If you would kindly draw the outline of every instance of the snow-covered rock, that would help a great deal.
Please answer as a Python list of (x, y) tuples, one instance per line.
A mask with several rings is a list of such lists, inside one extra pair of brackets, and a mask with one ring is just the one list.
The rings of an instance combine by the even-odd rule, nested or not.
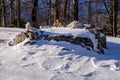
[(83, 24), (78, 21), (73, 21), (67, 25), (67, 27), (72, 28), (82, 28), (83, 26)]
[(26, 30), (26, 31), (33, 30), (33, 28), (31, 24), (29, 23), (31, 22), (27, 22), (25, 26)]
[[(10, 42), (9, 45), (16, 45), (23, 41), (27, 38), (29, 38), (31, 40), (39, 40), (44, 39), (49, 40), (64, 41), (79, 45), (80, 45), (87, 48), (87, 49), (92, 50), (93, 50), (100, 53), (104, 53), (104, 48), (106, 47), (102, 46), (107, 44), (105, 43), (103, 43), (99, 40), (102, 38), (96, 38), (96, 35), (99, 33), (94, 34), (89, 31), (90, 30), (84, 29), (78, 29), (62, 28), (48, 28), (46, 29), (41, 30), (43, 31), (38, 30), (34, 30), (23, 32), (17, 35), (13, 40), (13, 41)], [(30, 41), (26, 43), (30, 43), (32, 44), (35, 42)]]

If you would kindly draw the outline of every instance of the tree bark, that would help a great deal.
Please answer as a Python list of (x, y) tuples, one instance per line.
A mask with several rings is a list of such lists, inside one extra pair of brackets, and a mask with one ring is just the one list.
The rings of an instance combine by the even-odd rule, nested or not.
[(37, 25), (38, 27), (37, 22), (37, 12), (38, 4), (38, 0), (33, 0), (33, 4), (32, 13), (32, 26), (38, 28)]
[(55, 3), (55, 13), (54, 20), (59, 19), (59, 0), (56, 0)]
[(1, 27), (1, 23), (2, 19), (1, 21), (2, 15), (2, 0), (0, 0), (0, 25)]
[(13, 4), (14, 0), (10, 0), (10, 26), (13, 26)]
[(5, 4), (5, 0), (2, 0), (2, 27), (5, 27), (6, 23), (6, 9)]
[(19, 29), (20, 26), (20, 21), (21, 23), (20, 19), (20, 15), (21, 17), (20, 12), (21, 14), (20, 7), (20, 0), (16, 0), (17, 8), (16, 14), (17, 16), (17, 26)]
[(73, 8), (74, 6), (73, 11), (73, 20), (78, 20), (78, 4), (79, 0), (73, 0)]
[(117, 19), (118, 13), (119, 1), (120, 0), (113, 0), (113, 36), (116, 37), (117, 35), (117, 26), (118, 20)]
[(51, 4), (52, 4), (51, 0), (49, 0), (48, 5), (48, 15), (46, 23), (47, 21), (47, 25), (49, 25), (50, 23), (51, 18), (50, 20), (51, 12)]
[(91, 17), (92, 19), (91, 12), (91, 0), (89, 0), (88, 5), (88, 24), (91, 24)]
[(68, 12), (67, 17), (69, 21), (70, 19), (70, 15), (71, 14), (70, 10), (71, 12), (70, 7), (70, 0), (68, 0)]
[(110, 0), (110, 10), (109, 10), (105, 1), (106, 0), (104, 0), (104, 4), (108, 14), (109, 18), (109, 22), (111, 29), (112, 34), (111, 35), (115, 37), (117, 36), (117, 22), (118, 10), (119, 4), (119, 0)]
[(67, 1), (69, 0), (65, 0), (64, 11), (64, 19), (68, 18), (67, 17), (67, 3), (68, 5)]

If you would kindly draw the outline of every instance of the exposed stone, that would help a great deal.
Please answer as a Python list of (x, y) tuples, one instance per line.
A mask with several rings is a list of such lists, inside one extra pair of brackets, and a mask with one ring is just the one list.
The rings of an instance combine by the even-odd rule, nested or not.
[(53, 26), (58, 27), (66, 27), (66, 26), (69, 22), (66, 21), (68, 20), (60, 19), (56, 19), (54, 22)]
[(33, 27), (32, 26), (28, 21), (25, 26), (26, 30), (26, 31), (33, 30)]
[(25, 32), (21, 32), (20, 34), (16, 35), (16, 37), (12, 40), (14, 41), (10, 41), (9, 44), (11, 46), (19, 44), (21, 42), (22, 42), (27, 38), (29, 38), (31, 40), (38, 40), (39, 38), (39, 34), (37, 32), (27, 31)]
[(73, 21), (67, 25), (67, 27), (74, 28), (82, 28), (83, 26), (83, 24), (78, 21)]
[[(97, 29), (95, 28), (90, 28), (92, 29), (88, 29), (91, 33), (95, 35), (96, 40), (98, 40), (97, 44), (97, 48), (96, 45), (95, 47), (92, 41), (90, 41), (92, 40), (86, 37), (75, 37), (71, 36), (59, 35), (60, 36), (54, 35), (48, 35), (42, 34), (45, 32), (43, 31), (37, 31), (33, 30), (31, 31), (21, 32), (20, 34), (16, 35), (16, 37), (12, 40), (14, 41), (10, 41), (9, 44), (11, 46), (16, 45), (23, 41), (27, 38), (28, 38), (31, 40), (25, 43), (26, 44), (30, 44), (32, 45), (36, 43), (37, 42), (32, 41), (35, 40), (35, 41), (37, 40), (46, 39), (44, 40), (49, 40), (62, 41), (71, 42), (69, 43), (80, 45), (83, 47), (84, 47), (89, 50), (94, 50), (96, 48), (98, 49), (98, 53), (104, 53), (104, 48), (106, 48), (106, 36), (104, 35), (101, 36), (102, 33)], [(41, 34), (38, 33), (41, 32)]]

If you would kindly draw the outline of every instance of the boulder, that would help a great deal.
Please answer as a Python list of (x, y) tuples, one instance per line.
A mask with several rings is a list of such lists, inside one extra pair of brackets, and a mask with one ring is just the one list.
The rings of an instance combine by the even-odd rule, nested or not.
[(39, 33), (30, 31), (25, 31), (27, 32), (22, 32), (15, 36), (15, 38), (11, 41), (9, 43), (10, 46), (16, 45), (22, 42), (26, 39), (29, 38), (31, 40), (38, 40), (39, 38)]
[(56, 19), (53, 24), (53, 26), (58, 27), (66, 27), (66, 26), (69, 22), (67, 20), (61, 19)]

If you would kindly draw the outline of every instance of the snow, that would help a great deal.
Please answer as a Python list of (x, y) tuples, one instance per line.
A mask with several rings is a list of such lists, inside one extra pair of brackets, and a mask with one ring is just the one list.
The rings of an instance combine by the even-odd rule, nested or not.
[(70, 23), (67, 25), (67, 27), (72, 28), (82, 28), (83, 26), (83, 24), (78, 21), (74, 21)]
[[(45, 32), (42, 34), (48, 35), (57, 36), (62, 35), (69, 36), (73, 36), (73, 38), (79, 37), (83, 37), (86, 38), (86, 37), (90, 39), (93, 43), (94, 47), (94, 49), (97, 53), (98, 49), (97, 48), (98, 41), (99, 40), (95, 39), (95, 35), (91, 33), (91, 32), (86, 29), (82, 29), (80, 28), (76, 29), (66, 28), (60, 28), (52, 27), (54, 28), (49, 28), (45, 29), (47, 28), (43, 29), (41, 29)], [(72, 24), (72, 23), (71, 22), (71, 24)]]
[[(8, 42), (15, 37), (15, 35), (25, 30), (23, 29), (9, 28), (0, 28), (0, 39), (3, 39), (7, 41), (0, 43), (0, 80), (119, 80), (120, 78), (120, 57), (119, 59), (120, 53), (120, 38), (108, 37), (107, 38), (107, 48), (104, 55), (100, 54), (97, 53), (92, 51), (89, 51), (85, 48), (80, 47), (82, 46), (72, 44), (67, 42), (61, 41), (57, 42), (53, 40), (49, 41), (45, 40), (41, 40), (36, 43), (38, 44), (32, 45), (22, 45), (25, 43), (23, 42), (15, 46), (7, 46), (7, 42)], [(58, 32), (53, 30), (55, 29), (51, 29), (51, 33), (53, 31), (54, 33)], [(61, 33), (67, 32), (61, 29)], [(77, 35), (75, 34), (69, 34), (72, 35)]]
[(60, 36), (58, 35), (72, 36), (75, 38), (76, 37), (86, 37), (91, 38), (92, 37), (93, 39), (94, 35), (86, 29), (76, 29), (64, 28), (60, 28), (52, 27), (54, 28), (49, 28), (45, 29), (47, 28), (41, 30), (46, 31), (42, 34), (51, 35), (55, 35), (58, 36), (56, 35)]

